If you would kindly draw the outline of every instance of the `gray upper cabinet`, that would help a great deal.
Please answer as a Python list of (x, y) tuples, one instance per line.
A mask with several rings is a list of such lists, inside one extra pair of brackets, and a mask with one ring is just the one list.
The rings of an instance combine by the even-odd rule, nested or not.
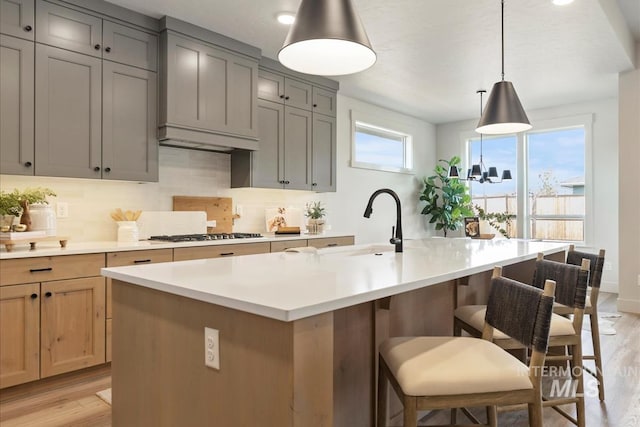
[(311, 190), (311, 164), (312, 112), (264, 100), (259, 100), (258, 105), (258, 118), (260, 133), (260, 145), (257, 151), (236, 150), (232, 152), (231, 163), (231, 187), (249, 187)]
[(110, 179), (158, 181), (158, 144), (156, 138), (157, 123), (156, 112), (156, 98), (157, 88), (156, 73), (121, 64), (103, 61), (103, 90), (102, 155), (103, 177)]
[(34, 43), (29, 41), (3, 35), (0, 35), (0, 173), (7, 174), (34, 175)]
[(336, 138), (336, 118), (313, 113), (313, 120), (312, 159), (312, 189), (320, 192), (336, 191), (336, 151), (337, 147)]
[(36, 48), (35, 149), (35, 175), (89, 178), (101, 178), (101, 75), (102, 61), (97, 58), (48, 46), (37, 44)]
[(38, 0), (36, 14), (36, 42), (46, 44), (97, 57), (102, 57), (102, 19), (70, 9), (46, 2), (42, 0)]
[(296, 108), (285, 106), (285, 115), (284, 122), (285, 128), (284, 135), (285, 139), (283, 164), (284, 162), (284, 188), (288, 189), (311, 190), (311, 176), (312, 120), (312, 113), (308, 111)]
[(336, 117), (337, 113), (337, 92), (328, 90), (318, 87), (314, 86), (312, 93), (312, 102), (313, 112), (323, 114), (332, 117)]
[(162, 41), (166, 46), (166, 62), (164, 67), (166, 87), (161, 92), (161, 118), (160, 135), (161, 139), (180, 139), (246, 149), (257, 149), (257, 98), (258, 64), (257, 60), (220, 48), (168, 32), (162, 34)]
[(266, 100), (281, 103), (285, 105), (303, 109), (310, 111), (312, 108), (312, 85), (307, 83), (265, 70), (261, 69), (259, 72), (258, 85), (258, 98)]
[(34, 19), (34, 0), (0, 0), (0, 33), (17, 37), (34, 41)]
[(157, 71), (158, 36), (154, 35), (106, 20), (103, 23), (103, 35), (102, 40), (103, 48), (103, 59), (130, 65), (152, 71)]

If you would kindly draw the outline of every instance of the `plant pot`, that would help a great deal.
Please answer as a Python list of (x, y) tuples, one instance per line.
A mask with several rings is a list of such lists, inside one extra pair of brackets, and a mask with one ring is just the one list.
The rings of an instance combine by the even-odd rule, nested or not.
[(325, 220), (321, 218), (317, 219), (308, 219), (307, 225), (307, 229), (309, 234), (320, 234), (324, 232), (324, 228)]

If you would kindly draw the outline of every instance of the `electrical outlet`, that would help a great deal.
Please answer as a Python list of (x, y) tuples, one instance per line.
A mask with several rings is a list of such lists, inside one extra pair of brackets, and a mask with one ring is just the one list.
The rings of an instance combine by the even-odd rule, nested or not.
[(241, 205), (236, 205), (236, 208), (235, 213), (241, 217), (243, 216), (243, 206)]
[(610, 262), (605, 262), (604, 265), (604, 270), (607, 271), (611, 271), (612, 269), (612, 263)]
[(56, 207), (56, 214), (58, 218), (68, 218), (69, 214), (69, 207), (67, 202), (57, 202)]
[(205, 366), (218, 370), (220, 369), (220, 363), (219, 340), (219, 330), (205, 327), (204, 335), (205, 353)]

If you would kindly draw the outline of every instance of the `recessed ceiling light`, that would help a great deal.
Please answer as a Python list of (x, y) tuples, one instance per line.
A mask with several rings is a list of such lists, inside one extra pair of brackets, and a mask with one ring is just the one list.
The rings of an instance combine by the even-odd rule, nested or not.
[(552, 4), (560, 6), (567, 5), (573, 2), (575, 0), (552, 0)]
[(292, 25), (295, 20), (295, 14), (288, 12), (282, 12), (277, 15), (277, 18), (278, 22), (284, 25)]

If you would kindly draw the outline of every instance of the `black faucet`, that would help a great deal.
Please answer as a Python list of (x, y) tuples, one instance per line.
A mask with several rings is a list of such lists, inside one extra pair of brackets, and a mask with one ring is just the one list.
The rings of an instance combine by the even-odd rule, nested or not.
[(399, 197), (393, 190), (384, 188), (376, 191), (371, 195), (364, 213), (364, 217), (369, 218), (372, 212), (372, 205), (375, 198), (382, 193), (386, 193), (392, 196), (396, 203), (397, 211), (396, 226), (392, 228), (392, 236), (390, 240), (390, 243), (395, 245), (395, 252), (399, 253), (403, 252), (402, 222), (401, 219), (401, 203)]

